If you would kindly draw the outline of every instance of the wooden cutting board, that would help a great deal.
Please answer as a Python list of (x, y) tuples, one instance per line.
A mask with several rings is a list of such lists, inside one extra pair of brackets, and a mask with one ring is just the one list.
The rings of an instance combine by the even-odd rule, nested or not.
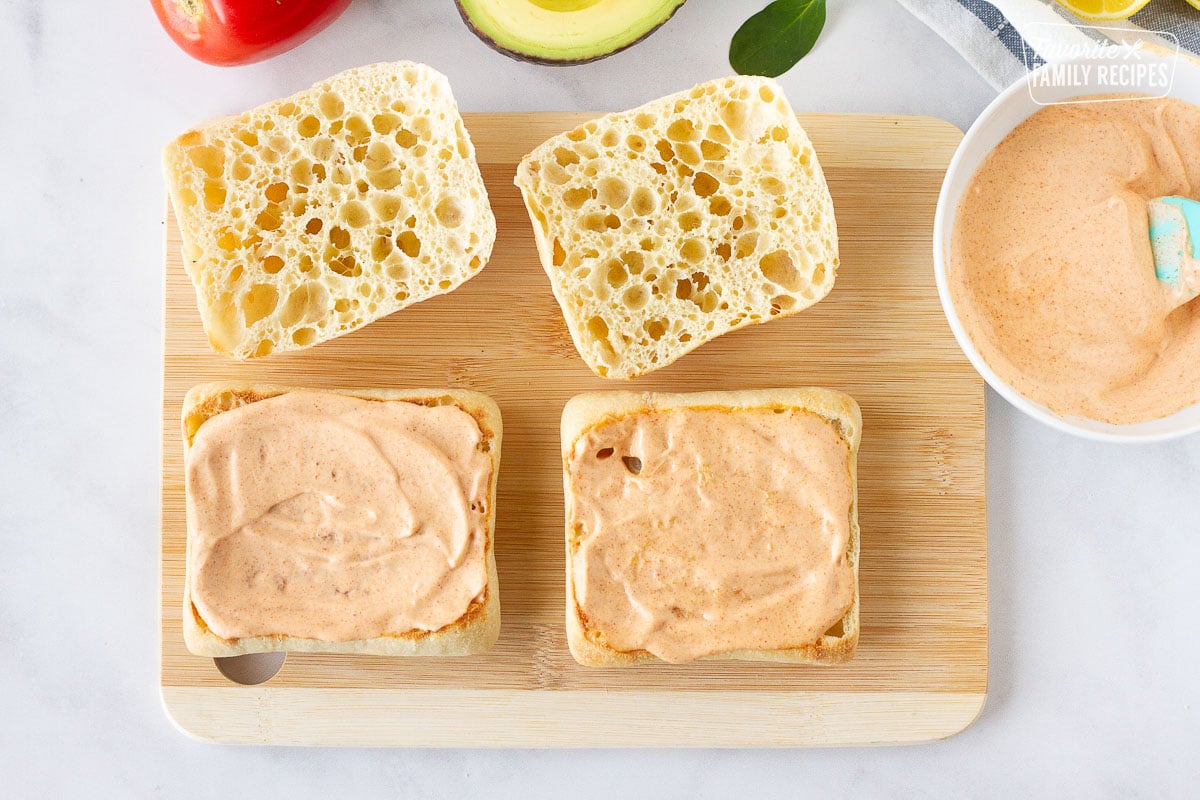
[[(860, 401), (864, 420), (860, 473), (862, 633), (857, 658), (847, 665), (829, 667), (723, 662), (597, 670), (577, 666), (564, 643), (563, 513), (557, 422), (564, 402), (577, 392), (630, 386), (595, 378), (576, 354), (537, 258), (529, 222), (512, 179), (517, 161), (536, 144), (591, 117), (583, 114), (466, 114), (498, 222), (498, 237), (490, 265), (461, 288), (304, 352), (240, 364), (210, 352), (181, 261), (179, 233), (168, 209), (166, 222), (162, 514), (162, 695), (168, 714), (185, 732), (226, 742), (351, 745), (521, 746), (769, 746), (912, 742), (947, 737), (970, 725), (984, 704), (988, 682), (984, 388), (952, 338), (935, 293), (930, 247), (935, 202), (945, 168), (962, 134), (946, 122), (929, 118), (864, 115), (803, 115), (833, 192), (843, 260), (835, 288), (825, 300), (799, 315), (729, 334), (631, 385), (642, 389), (676, 391), (818, 385), (844, 390)], [(291, 653), (278, 675), (260, 686), (238, 686), (219, 673), (212, 660), (187, 653), (180, 621), (186, 543), (179, 408), (189, 386), (216, 379), (254, 380), (308, 387), (469, 387), (492, 395), (502, 408), (505, 428), (496, 538), (503, 625), (499, 643), (488, 655), (438, 660)]]

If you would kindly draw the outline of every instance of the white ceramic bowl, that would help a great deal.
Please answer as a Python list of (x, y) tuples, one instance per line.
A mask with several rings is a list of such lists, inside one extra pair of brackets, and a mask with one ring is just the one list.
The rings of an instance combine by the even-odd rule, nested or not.
[[(960, 346), (972, 364), (992, 388), (1013, 405), (1030, 416), (1060, 431), (1095, 440), (1130, 443), (1164, 441), (1200, 431), (1200, 402), (1166, 418), (1137, 424), (1114, 425), (1078, 417), (1060, 416), (1045, 406), (1022, 395), (993, 372), (971, 342), (958, 317), (948, 288), (947, 265), (952, 230), (957, 206), (969, 182), (985, 158), (1011, 130), (1042, 107), (1033, 101), (1025, 78), (1004, 90), (983, 112), (965, 135), (947, 170), (937, 205), (934, 227), (933, 252), (937, 287), (948, 322)], [(1200, 64), (1180, 56), (1169, 95), (1200, 106)], [(1038, 88), (1038, 100), (1064, 100), (1079, 96), (1109, 93), (1113, 90), (1074, 86), (1055, 89)], [(1174, 56), (1143, 55), (1147, 60), (1174, 60)]]

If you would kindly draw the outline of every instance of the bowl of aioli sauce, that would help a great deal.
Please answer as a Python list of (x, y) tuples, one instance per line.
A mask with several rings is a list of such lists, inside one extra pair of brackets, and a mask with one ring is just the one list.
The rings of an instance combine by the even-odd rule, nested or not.
[(1171, 195), (1200, 199), (1200, 64), (1180, 55), (1141, 51), (1137, 60), (1174, 77), (1167, 97), (1155, 98), (1085, 81), (1089, 71), (1075, 70), (1068, 85), (1029, 87), (1050, 65), (1009, 87), (987, 107), (965, 135), (946, 173), (935, 214), (933, 252), (938, 292), (951, 329), (968, 359), (992, 388), (1018, 409), (1055, 429), (1086, 438), (1114, 442), (1160, 442), (1200, 431), (1200, 298), (1173, 309), (1170, 293), (1156, 278), (1149, 239), (1146, 200)]

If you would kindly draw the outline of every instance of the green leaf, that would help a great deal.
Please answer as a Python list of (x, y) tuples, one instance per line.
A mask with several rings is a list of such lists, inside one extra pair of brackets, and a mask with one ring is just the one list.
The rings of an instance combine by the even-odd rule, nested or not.
[(728, 61), (738, 74), (777, 77), (790, 69), (813, 48), (823, 28), (826, 17), (826, 0), (776, 0), (748, 19), (732, 37)]

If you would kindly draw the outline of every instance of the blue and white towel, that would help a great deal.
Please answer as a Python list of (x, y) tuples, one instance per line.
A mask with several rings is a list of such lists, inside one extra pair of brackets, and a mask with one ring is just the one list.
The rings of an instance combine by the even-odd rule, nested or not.
[[(1098, 22), (1092, 27), (1050, 0), (897, 0), (946, 40), (996, 89), (1002, 89), (1024, 76), (1030, 70), (1055, 59), (1039, 52), (1030, 42), (1045, 43), (1048, 30), (1056, 39), (1053, 50), (1068, 51), (1075, 40), (1081, 43), (1094, 42), (1118, 32), (1131, 32), (1150, 41), (1157, 39), (1152, 32), (1169, 32), (1177, 39), (1179, 47), (1200, 55), (1200, 13), (1183, 0), (1154, 0), (1129, 20), (1114, 22)], [(1173, 48), (1176, 42), (1158, 40)]]

